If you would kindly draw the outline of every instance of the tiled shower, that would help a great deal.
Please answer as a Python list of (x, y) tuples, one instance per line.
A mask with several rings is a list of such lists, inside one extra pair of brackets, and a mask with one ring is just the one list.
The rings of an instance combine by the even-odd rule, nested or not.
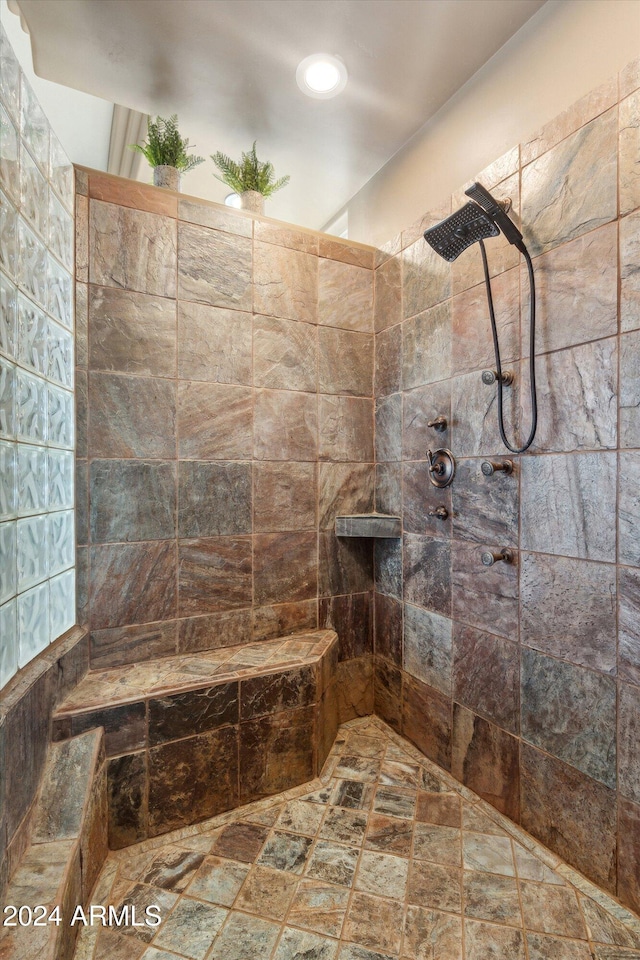
[[(72, 183), (70, 170), (23, 80), (21, 109), (13, 85), (2, 88), (2, 318), (0, 353), (7, 410), (0, 417), (3, 478), (17, 465), (17, 490), (35, 491), (33, 504), (13, 499), (13, 482), (0, 495), (2, 549), (14, 551), (2, 594), (3, 638), (2, 682), (73, 623), (74, 554), (77, 570), (77, 622), (89, 633), (84, 668), (99, 671), (332, 626), (339, 635), (337, 693), (340, 722), (375, 713), (437, 764), (598, 884), (637, 911), (640, 907), (640, 278), (639, 68), (635, 64), (477, 175), (496, 197), (509, 198), (534, 260), (538, 299), (539, 430), (533, 448), (516, 460), (513, 474), (483, 475), (480, 464), (508, 456), (499, 441), (494, 387), (483, 385), (481, 371), (494, 366), (479, 251), (473, 246), (450, 267), (428, 250), (421, 234), (465, 201), (462, 189), (378, 251), (81, 168), (75, 170), (75, 344), (71, 341)], [(527, 282), (516, 251), (500, 238), (486, 242), (505, 365), (517, 381), (506, 393), (510, 430), (527, 428)], [(334, 517), (374, 510), (402, 518), (402, 538), (380, 540), (336, 538)], [(458, 463), (454, 484), (441, 491), (429, 482), (427, 450), (449, 447)], [(483, 567), (480, 553), (511, 549), (515, 562)], [(32, 708), (49, 718), (54, 698), (50, 691)], [(439, 416), (448, 421), (444, 433), (428, 425)], [(72, 461), (75, 442), (75, 551)], [(28, 545), (47, 543), (46, 558)]]

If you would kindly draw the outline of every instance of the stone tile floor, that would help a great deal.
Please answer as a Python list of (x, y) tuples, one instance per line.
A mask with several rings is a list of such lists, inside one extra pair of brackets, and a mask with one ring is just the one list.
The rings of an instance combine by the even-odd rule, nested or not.
[(74, 960), (350, 960), (629, 960), (640, 957), (640, 920), (429, 761), (375, 717), (343, 724), (321, 778), (309, 784), (183, 830), (110, 854), (93, 895), (92, 903), (137, 905), (139, 917), (146, 904), (158, 904), (163, 920), (158, 928), (82, 929)]
[(333, 631), (315, 631), (309, 634), (299, 634), (292, 638), (282, 638), (204, 652), (186, 654), (97, 671), (89, 672), (58, 708), (57, 714), (136, 700), (169, 690), (175, 692), (196, 687), (206, 682), (221, 683), (254, 675), (258, 666), (261, 676), (293, 665), (300, 666), (316, 663), (330, 645), (334, 637)]

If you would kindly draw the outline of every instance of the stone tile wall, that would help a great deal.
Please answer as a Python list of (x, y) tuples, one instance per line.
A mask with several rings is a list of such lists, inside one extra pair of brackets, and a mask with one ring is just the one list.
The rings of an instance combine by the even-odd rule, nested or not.
[[(510, 197), (534, 261), (538, 295), (537, 352), (539, 427), (533, 448), (515, 460), (514, 475), (483, 476), (481, 459), (507, 457), (498, 435), (495, 389), (482, 385), (480, 371), (494, 364), (479, 249), (473, 245), (450, 267), (422, 241), (423, 230), (466, 202), (462, 190), (397, 237), (378, 255), (375, 277), (376, 510), (403, 516), (403, 542), (377, 541), (375, 564), (375, 711), (437, 762), (591, 878), (638, 911), (640, 902), (640, 275), (640, 62), (636, 64), (477, 176), (497, 197)], [(504, 364), (517, 375), (516, 389), (506, 390), (510, 436), (528, 432), (528, 284), (516, 250), (498, 237), (487, 242)], [(428, 482), (426, 449), (449, 446), (458, 463), (454, 485), (441, 492)], [(515, 562), (486, 568), (479, 563), (482, 549), (513, 549)], [(446, 415), (449, 429), (439, 435), (426, 425), (435, 416)], [(441, 504), (450, 512), (445, 522), (428, 514)]]
[(77, 173), (77, 550), (80, 588), (78, 619), (91, 630), (91, 669), (275, 637), (316, 626), (336, 628), (340, 638), (341, 721), (372, 710), (372, 625), (373, 556), (371, 542), (336, 539), (333, 531), (335, 514), (371, 511), (374, 497), (373, 400), (373, 250), (103, 174), (79, 169)]

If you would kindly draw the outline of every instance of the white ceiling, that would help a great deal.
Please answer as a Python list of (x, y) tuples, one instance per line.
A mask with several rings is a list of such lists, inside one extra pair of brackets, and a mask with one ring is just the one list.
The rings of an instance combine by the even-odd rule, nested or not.
[[(542, 6), (545, 0), (20, 0), (20, 8), (31, 33), (34, 66), (38, 76), (147, 113), (164, 115), (178, 112), (181, 130), (205, 157), (218, 150), (237, 157), (257, 139), (259, 158), (273, 161), (277, 177), (289, 172), (292, 183), (268, 202), (268, 215), (320, 229), (413, 134)], [(350, 77), (345, 91), (334, 100), (310, 100), (296, 87), (295, 72), (300, 59), (316, 51), (339, 55), (347, 65)], [(212, 177), (213, 164), (208, 160), (183, 180), (183, 192), (221, 201), (229, 190)]]

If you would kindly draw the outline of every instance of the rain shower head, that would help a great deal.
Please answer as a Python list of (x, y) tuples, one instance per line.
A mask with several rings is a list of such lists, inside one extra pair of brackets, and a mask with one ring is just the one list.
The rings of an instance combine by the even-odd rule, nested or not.
[(498, 236), (500, 232), (522, 252), (524, 247), (522, 235), (501, 204), (480, 184), (476, 182), (464, 192), (473, 200), (436, 226), (425, 231), (424, 238), (431, 247), (447, 261), (452, 262), (468, 247), (474, 243), (492, 236)]

